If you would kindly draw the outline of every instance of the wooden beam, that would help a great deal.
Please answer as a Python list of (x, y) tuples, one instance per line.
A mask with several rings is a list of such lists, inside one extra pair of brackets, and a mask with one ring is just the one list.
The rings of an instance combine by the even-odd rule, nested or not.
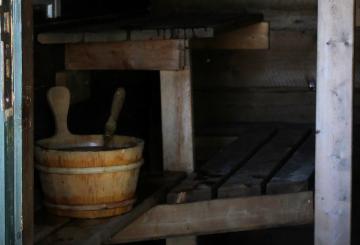
[(180, 70), (184, 69), (185, 63), (185, 40), (154, 40), (152, 41), (129, 41), (110, 43), (97, 43), (75, 44), (67, 44), (65, 50), (65, 65), (67, 70)]
[(351, 209), (352, 177), (352, 118), (354, 67), (354, 26), (355, 0), (336, 1), (320, 0), (318, 8), (319, 12), (318, 21), (318, 53), (317, 76), (317, 126), (316, 154), (315, 219), (315, 245), (349, 245), (351, 241)]
[(190, 173), (194, 171), (193, 137), (192, 99), (191, 82), (191, 73), (189, 69), (181, 71), (161, 71), (160, 75), (161, 79), (161, 94), (162, 116), (163, 153), (164, 163), (164, 169), (170, 171), (183, 171)]
[(256, 24), (250, 25), (237, 30), (217, 35), (213, 38), (201, 39), (193, 39), (190, 44), (190, 47), (194, 49), (217, 49), (230, 50), (253, 49), (269, 49), (269, 23), (265, 22), (261, 22)]
[(269, 196), (260, 196), (230, 199), (220, 199), (209, 201), (184, 204), (174, 205), (161, 205), (154, 208), (135, 221), (135, 222), (113, 237), (109, 244), (114, 244), (154, 239), (158, 239), (166, 237), (196, 235), (241, 231), (293, 225), (308, 224), (313, 222), (313, 192), (303, 192), (299, 193)]
[[(182, 71), (160, 71), (161, 89), (162, 125), (163, 147), (163, 158), (164, 170), (173, 171), (184, 171), (190, 174), (195, 170), (194, 159), (193, 132), (192, 103), (192, 94), (191, 73), (190, 68)], [(166, 240), (166, 245), (177, 244), (191, 245), (196, 244), (196, 237), (189, 238), (183, 238)]]

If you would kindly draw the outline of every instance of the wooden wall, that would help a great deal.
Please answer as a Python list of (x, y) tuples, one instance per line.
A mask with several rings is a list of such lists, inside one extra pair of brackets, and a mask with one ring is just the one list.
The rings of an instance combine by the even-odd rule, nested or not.
[[(233, 50), (229, 51), (215, 50), (199, 50), (193, 52), (193, 65), (195, 116), (196, 125), (201, 126), (214, 123), (262, 122), (311, 123), (315, 123), (315, 90), (310, 88), (316, 84), (315, 78), (316, 62), (316, 46), (317, 0), (299, 0), (293, 1), (275, 0), (271, 1), (255, 0), (226, 0), (222, 1), (210, 0), (195, 0), (189, 1), (181, 0), (153, 0), (154, 10), (160, 13), (187, 12), (240, 12), (245, 6), (249, 11), (263, 13), (266, 21), (270, 22), (270, 50)], [(356, 76), (356, 86), (359, 87), (360, 77), (357, 71)]]

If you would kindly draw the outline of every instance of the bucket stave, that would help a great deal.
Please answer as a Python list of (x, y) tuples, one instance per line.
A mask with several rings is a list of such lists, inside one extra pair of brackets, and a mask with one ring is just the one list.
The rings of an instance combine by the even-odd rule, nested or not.
[(35, 153), (36, 167), (40, 174), (40, 179), (44, 195), (44, 206), (52, 213), (56, 215), (79, 218), (93, 218), (108, 217), (122, 214), (131, 210), (135, 200), (135, 195), (140, 168), (143, 162), (142, 156), (144, 145), (143, 140), (137, 138), (125, 136), (114, 136), (106, 138), (102, 135), (72, 135), (67, 127), (67, 118), (70, 101), (70, 93), (66, 87), (54, 87), (48, 91), (48, 100), (54, 115), (56, 128), (56, 132), (53, 137), (37, 141), (35, 145)]

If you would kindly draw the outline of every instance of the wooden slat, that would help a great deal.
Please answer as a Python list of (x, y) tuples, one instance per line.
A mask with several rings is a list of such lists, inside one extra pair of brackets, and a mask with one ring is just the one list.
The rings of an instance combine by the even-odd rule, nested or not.
[(242, 196), (259, 195), (263, 193), (266, 182), (269, 180), (274, 173), (291, 155), (296, 148), (302, 141), (308, 132), (305, 130), (298, 130), (284, 129), (279, 132), (263, 147), (242, 167), (233, 174), (219, 189), (218, 196), (224, 198)]
[(164, 40), (179, 39), (202, 38), (210, 38), (214, 37), (215, 33), (213, 28), (198, 27), (200, 28), (191, 28), (185, 29), (181, 28), (165, 29), (132, 30), (131, 31), (123, 30), (104, 31), (92, 32), (58, 32), (42, 33), (38, 35), (38, 41), (43, 44), (60, 44), (64, 43), (68, 44), (85, 43), (94, 43), (132, 41)]
[(181, 237), (171, 238), (166, 239), (166, 245), (196, 245), (197, 243), (197, 237), (195, 236), (185, 236)]
[(291, 225), (309, 224), (313, 222), (313, 192), (304, 192), (298, 193), (269, 196), (271, 195), (229, 199), (220, 199), (209, 201), (175, 205), (161, 205), (154, 208), (145, 214), (121, 232), (114, 236), (109, 244), (114, 244), (176, 236), (187, 235), (197, 235), (232, 232), (268, 228)]
[[(315, 119), (315, 92), (301, 90), (289, 91), (262, 89), (255, 90), (250, 91), (245, 89), (231, 90), (209, 89), (207, 90), (195, 90), (194, 94), (195, 113), (198, 124), (204, 124), (207, 122), (217, 123), (238, 122), (277, 122), (300, 123), (313, 123)], [(210, 110), (202, 109), (208, 107), (213, 108)]]
[(216, 153), (222, 149), (222, 148), (236, 140), (239, 137), (235, 136), (197, 136), (195, 139), (195, 153), (196, 161), (199, 162), (205, 162), (215, 155)]
[(234, 1), (228, 0), (224, 1), (212, 0), (194, 0), (190, 1), (174, 0), (154, 0), (154, 10), (161, 13), (165, 12), (168, 13), (175, 13), (180, 11), (187, 12), (195, 11), (198, 12), (231, 12), (235, 12), (243, 10), (244, 8), (249, 9), (249, 8), (254, 9), (260, 10), (267, 9), (277, 9), (296, 10), (315, 9), (317, 5), (317, 1), (307, 0), (299, 0), (290, 2), (285, 0), (277, 0), (275, 4), (275, 2), (259, 0), (240, 0)]
[(266, 21), (261, 23), (255, 24), (233, 31), (222, 34), (217, 35), (213, 38), (207, 39), (195, 39), (190, 42), (190, 47), (194, 49), (221, 49), (225, 50), (248, 49), (269, 49), (269, 25)]
[(317, 111), (316, 130), (317, 134), (316, 143), (315, 199), (315, 245), (351, 245), (351, 224), (352, 216), (351, 212), (352, 194), (352, 139), (353, 117), (353, 91), (354, 69), (355, 4), (354, 0), (333, 1), (319, 0), (318, 45), (317, 82)]
[(168, 191), (182, 179), (184, 178), (184, 174), (180, 173), (170, 173), (162, 177), (159, 176), (142, 184), (139, 189), (144, 189), (154, 185), (158, 187), (159, 189), (146, 198), (137, 205), (136, 205), (132, 211), (124, 215), (112, 218), (88, 220), (74, 220), (62, 228), (41, 241), (37, 244), (44, 245), (50, 244), (57, 245), (100, 245), (109, 239), (115, 234), (131, 223), (147, 211), (161, 202)]
[(201, 15), (197, 14), (175, 15), (158, 15), (160, 16), (152, 15), (139, 18), (127, 19), (123, 17), (110, 20), (99, 19), (97, 23), (90, 23), (78, 21), (72, 24), (71, 21), (59, 23), (54, 22), (48, 27), (52, 32), (38, 34), (38, 41), (43, 44), (76, 43), (107, 42), (136, 41), (182, 39), (203, 38), (210, 38), (214, 37), (215, 33), (238, 29), (241, 27), (260, 22), (264, 19), (261, 14), (248, 14), (244, 11), (235, 14), (205, 14)]
[(267, 184), (266, 193), (269, 194), (290, 193), (310, 190), (309, 189), (312, 184), (311, 181), (314, 173), (315, 165), (315, 135), (311, 134), (308, 138), (297, 150), (294, 154)]
[(170, 171), (184, 171), (190, 173), (194, 171), (193, 137), (193, 126), (192, 103), (191, 76), (190, 70), (185, 70), (181, 71), (160, 71), (161, 87), (162, 127), (164, 169)]
[(180, 70), (184, 69), (185, 63), (185, 41), (181, 40), (173, 40), (155, 41), (141, 41), (133, 42), (129, 41), (113, 43), (100, 43), (78, 44), (70, 44), (66, 45), (65, 54), (65, 65), (67, 70), (109, 70), (113, 69), (118, 70)]
[(234, 171), (252, 157), (263, 144), (273, 136), (274, 130), (261, 130), (257, 131), (249, 131), (239, 136), (239, 139), (225, 147), (206, 163), (203, 165), (198, 173), (191, 176), (175, 188), (168, 194), (167, 199), (168, 203), (184, 203), (210, 199), (217, 196), (217, 189)]

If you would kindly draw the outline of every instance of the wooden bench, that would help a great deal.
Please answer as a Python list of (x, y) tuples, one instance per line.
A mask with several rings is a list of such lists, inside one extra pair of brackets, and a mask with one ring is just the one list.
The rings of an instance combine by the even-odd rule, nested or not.
[(315, 136), (312, 128), (302, 127), (278, 128), (266, 127), (255, 130), (250, 128), (237, 135), (237, 139), (223, 148), (203, 165), (198, 172), (192, 174), (169, 192), (167, 196), (168, 204), (163, 204), (153, 208), (115, 236), (108, 244), (114, 244), (137, 241), (183, 236), (189, 236), (259, 229), (289, 225), (309, 224), (313, 222), (313, 180), (315, 156)]
[[(55, 30), (41, 32), (37, 39), (44, 44), (63, 44), (65, 48), (65, 67), (67, 71), (82, 70), (160, 70), (164, 171), (182, 171), (188, 173), (188, 177), (175, 187), (182, 175), (176, 175), (164, 182), (149, 194), (142, 198), (132, 212), (123, 216), (93, 221), (69, 220), (39, 224), (36, 235), (39, 244), (113, 244), (132, 241), (225, 232), (310, 223), (313, 221), (313, 201), (312, 192), (308, 190), (309, 172), (299, 179), (288, 178), (292, 173), (301, 176), (303, 163), (314, 164), (308, 158), (303, 159), (302, 152), (309, 152), (303, 149), (303, 144), (310, 135), (309, 129), (278, 129), (274, 127), (264, 127), (255, 131), (246, 128), (239, 130), (239, 134), (230, 136), (236, 139), (212, 157), (195, 174), (193, 131), (191, 65), (191, 50), (200, 48), (213, 49), (267, 49), (269, 45), (268, 40), (268, 24), (261, 22), (261, 16), (244, 14), (240, 16), (188, 16), (176, 21), (161, 18), (139, 19), (108, 23), (71, 27), (71, 23), (52, 25)], [(184, 238), (189, 244), (195, 238)], [(282, 186), (291, 186), (290, 191), (286, 191)], [(59, 82), (63, 83), (64, 76), (60, 75)], [(162, 204), (166, 198), (169, 204)]]

